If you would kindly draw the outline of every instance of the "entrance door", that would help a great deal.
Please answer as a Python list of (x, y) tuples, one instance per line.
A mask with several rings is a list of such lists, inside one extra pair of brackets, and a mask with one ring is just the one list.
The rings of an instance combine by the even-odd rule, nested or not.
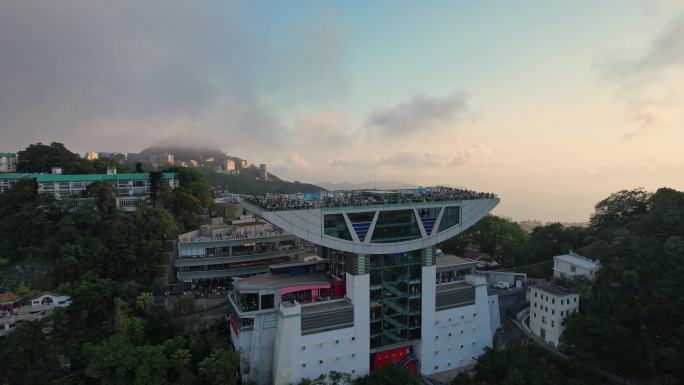
[(540, 337), (545, 340), (546, 340), (546, 332), (544, 328), (540, 328)]

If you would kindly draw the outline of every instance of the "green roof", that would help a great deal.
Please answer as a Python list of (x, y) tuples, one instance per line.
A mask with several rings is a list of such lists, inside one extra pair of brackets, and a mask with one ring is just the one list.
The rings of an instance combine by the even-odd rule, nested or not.
[[(28, 178), (35, 179), (39, 182), (66, 182), (89, 181), (107, 181), (130, 180), (134, 180), (149, 179), (149, 173), (134, 173), (112, 174), (76, 174), (72, 175), (60, 174), (23, 173), (22, 173), (0, 173), (0, 179), (17, 179)], [(169, 180), (177, 177), (177, 173), (163, 173), (163, 179)]]
[(15, 153), (7, 152), (0, 152), (0, 157), (16, 157), (16, 155)]

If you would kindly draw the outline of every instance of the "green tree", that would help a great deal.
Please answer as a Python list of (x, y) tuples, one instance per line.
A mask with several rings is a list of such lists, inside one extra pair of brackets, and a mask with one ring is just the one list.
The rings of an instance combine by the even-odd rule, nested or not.
[(0, 346), (0, 366), (23, 373), (29, 374), (34, 370), (54, 365), (56, 358), (55, 350), (46, 337), (44, 330), (46, 326), (44, 322), (36, 321), (18, 326), (13, 332), (4, 337)]
[(458, 255), (462, 255), (465, 248), (472, 248), (487, 253), (500, 263), (511, 265), (515, 262), (522, 263), (525, 259), (528, 252), (528, 244), (529, 236), (521, 226), (507, 218), (503, 218), (492, 215), (488, 215), (476, 224), (461, 234), (442, 243), (442, 248), (445, 252)]
[(85, 374), (100, 381), (104, 385), (160, 385), (168, 383), (167, 372), (169, 368), (169, 361), (162, 351), (162, 347), (150, 345), (135, 346), (124, 336), (116, 334), (99, 344), (90, 344), (85, 347), (86, 354), (89, 358)]
[(70, 152), (62, 143), (54, 142), (49, 145), (43, 145), (42, 143), (32, 144), (24, 150), (17, 153), (17, 171), (28, 173), (50, 172), (52, 167), (66, 167), (81, 160), (77, 154)]
[(374, 371), (369, 375), (357, 379), (355, 383), (358, 385), (393, 385), (397, 384), (412, 385), (417, 385), (421, 384), (421, 377), (416, 373), (405, 368), (394, 365), (387, 365), (380, 369)]
[(221, 349), (215, 349), (211, 354), (199, 363), (199, 374), (204, 383), (208, 385), (232, 385), (236, 383), (239, 366), (239, 357), (237, 353), (233, 351), (229, 351)]

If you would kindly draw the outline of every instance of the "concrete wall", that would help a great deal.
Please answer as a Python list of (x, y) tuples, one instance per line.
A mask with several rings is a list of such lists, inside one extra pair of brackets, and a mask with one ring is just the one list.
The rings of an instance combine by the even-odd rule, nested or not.
[[(484, 352), (484, 347), (492, 347), (492, 325), (499, 322), (491, 321), (490, 312), (490, 302), (487, 293), (486, 281), (483, 277), (467, 276), (467, 282), (476, 285), (476, 304), (435, 312), (433, 307), (430, 315), (429, 309), (423, 308), (423, 320), (420, 352), (421, 370), (422, 374), (431, 374), (454, 369), (471, 364)], [(423, 301), (428, 297), (423, 292)], [(498, 308), (498, 303), (493, 304)], [(434, 291), (432, 295), (434, 301)]]
[[(581, 276), (585, 277), (589, 279), (593, 279), (595, 275), (599, 268), (598, 266), (592, 269), (590, 269), (573, 264), (566, 261), (560, 260), (554, 257), (554, 277), (558, 278), (563, 276), (570, 277)], [(575, 272), (572, 272), (572, 266), (576, 267), (575, 268)]]
[(350, 373), (353, 378), (370, 374), (370, 338), (369, 275), (346, 275), (347, 290), (347, 296), (354, 306), (354, 327), (301, 336), (301, 306), (297, 304), (291, 307), (280, 306), (278, 327), (275, 334), (274, 355), (272, 368), (273, 382), (256, 381), (260, 384), (271, 384), (281, 385), (297, 384), (303, 377), (312, 379), (332, 371)]
[[(563, 323), (564, 319), (570, 314), (577, 311), (579, 307), (579, 297), (577, 294), (561, 297), (557, 297), (550, 295), (545, 292), (532, 288), (530, 302), (530, 327), (533, 334), (545, 340), (554, 346), (558, 346), (560, 338), (564, 330)], [(542, 328), (546, 334), (542, 337)], [(563, 304), (560, 303), (563, 299)]]

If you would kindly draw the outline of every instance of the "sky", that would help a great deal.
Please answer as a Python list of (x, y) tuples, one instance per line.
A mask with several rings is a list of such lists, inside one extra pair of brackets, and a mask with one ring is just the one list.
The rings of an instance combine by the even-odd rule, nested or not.
[(138, 151), (162, 141), (215, 146), (235, 156), (269, 164), (270, 171), (283, 178), (310, 182), (357, 183), (398, 181), (418, 185), (450, 185), (497, 193), (502, 201), (494, 213), (518, 220), (587, 221), (596, 202), (619, 190), (642, 187), (650, 191), (665, 186), (684, 190), (684, 2), (675, 0), (477, 1), (166, 1), (8, 0), (0, 2), (0, 151), (15, 151), (37, 142), (63, 142), (73, 151)]

